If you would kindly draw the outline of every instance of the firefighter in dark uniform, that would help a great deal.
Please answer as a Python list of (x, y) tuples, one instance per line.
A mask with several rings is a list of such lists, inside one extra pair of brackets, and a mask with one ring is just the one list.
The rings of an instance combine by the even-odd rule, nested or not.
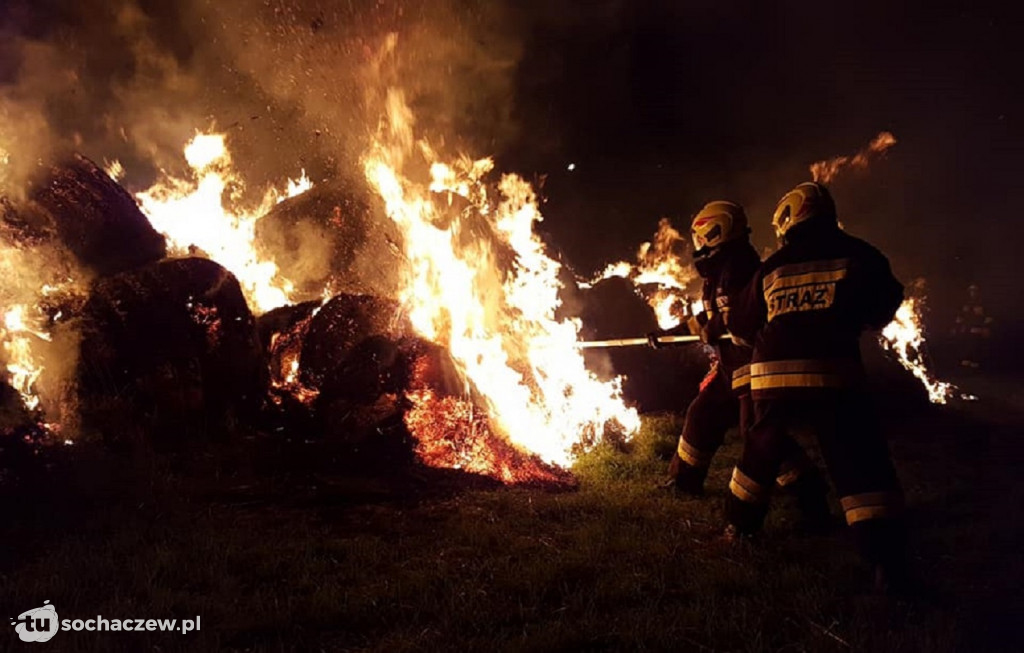
[[(760, 258), (748, 240), (750, 231), (743, 208), (734, 202), (715, 201), (706, 205), (693, 219), (691, 230), (695, 249), (695, 267), (703, 279), (702, 302), (704, 309), (675, 328), (648, 334), (653, 347), (660, 347), (658, 337), (665, 335), (699, 335), (702, 341), (716, 348), (711, 370), (701, 384), (699, 393), (687, 409), (684, 425), (669, 471), (677, 489), (693, 495), (701, 495), (711, 460), (723, 442), (726, 431), (736, 424), (744, 436), (752, 414), (752, 403), (749, 395), (751, 347), (720, 339), (727, 332), (731, 302), (746, 286), (760, 265)], [(819, 528), (827, 517), (826, 488), (824, 480), (796, 442), (786, 437), (784, 460), (777, 479), (777, 483), (796, 494), (807, 528)]]
[(975, 370), (981, 368), (981, 361), (987, 340), (991, 337), (993, 319), (987, 315), (980, 299), (980, 293), (978, 285), (973, 283), (968, 286), (968, 299), (956, 317), (953, 335), (957, 337), (961, 353), (959, 364), (963, 367)]
[(785, 455), (785, 440), (795, 428), (808, 428), (817, 438), (825, 463), (862, 556), (873, 565), (877, 587), (893, 587), (906, 580), (905, 547), (901, 488), (887, 448), (864, 388), (858, 336), (866, 329), (880, 329), (891, 321), (903, 297), (903, 287), (892, 274), (888, 260), (874, 247), (845, 233), (839, 226), (833, 201), (825, 186), (810, 182), (799, 185), (780, 200), (772, 221), (782, 247), (763, 264), (733, 308), (729, 324), (734, 335), (755, 344), (750, 373), (754, 415), (739, 465), (734, 470), (726, 506), (727, 534), (748, 535), (759, 530), (766, 515), (772, 486)]

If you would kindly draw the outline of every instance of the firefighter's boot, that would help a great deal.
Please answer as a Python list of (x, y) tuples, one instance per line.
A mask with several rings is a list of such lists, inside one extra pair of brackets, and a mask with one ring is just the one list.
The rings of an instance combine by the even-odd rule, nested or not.
[(910, 568), (907, 552), (905, 524), (900, 519), (872, 519), (854, 523), (851, 527), (861, 555), (873, 568), (874, 592), (881, 594), (906, 597), (917, 593), (920, 585)]
[(727, 524), (726, 533), (735, 538), (749, 538), (760, 532), (768, 511), (768, 504), (747, 502), (739, 499), (732, 495), (728, 495), (725, 501), (725, 517)]
[(812, 467), (803, 471), (797, 480), (786, 488), (795, 498), (800, 515), (797, 525), (797, 530), (809, 534), (824, 534), (831, 530), (834, 523), (827, 499), (828, 485), (817, 468)]
[(708, 472), (708, 467), (704, 466), (698, 467), (681, 460), (676, 456), (673, 467), (675, 472), (674, 477), (674, 487), (677, 492), (696, 497), (703, 496), (704, 492), (704, 485)]

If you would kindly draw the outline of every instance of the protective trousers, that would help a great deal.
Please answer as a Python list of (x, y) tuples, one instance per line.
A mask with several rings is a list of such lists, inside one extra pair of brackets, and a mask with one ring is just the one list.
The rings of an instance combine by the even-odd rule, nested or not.
[[(749, 376), (738, 370), (731, 380), (718, 368), (701, 385), (700, 392), (688, 407), (683, 428), (669, 472), (675, 478), (678, 489), (697, 494), (701, 493), (711, 461), (722, 444), (729, 428), (738, 425), (741, 438), (745, 441), (754, 415), (754, 409), (749, 390)], [(813, 464), (799, 444), (787, 434), (781, 441), (783, 459), (774, 480), (781, 487), (795, 492), (805, 514), (820, 512), (824, 504), (825, 486)], [(741, 378), (746, 379), (746, 386), (736, 381)]]
[(903, 496), (887, 447), (868, 398), (858, 389), (821, 390), (804, 399), (757, 399), (754, 403), (754, 421), (749, 430), (740, 463), (734, 470), (726, 506), (726, 518), (740, 533), (752, 533), (760, 529), (767, 512), (772, 487), (789, 449), (790, 433), (800, 429), (809, 429), (816, 437), (829, 474), (839, 496), (841, 505), (862, 555), (869, 562), (891, 568), (902, 564), (905, 553), (905, 539), (902, 515)]

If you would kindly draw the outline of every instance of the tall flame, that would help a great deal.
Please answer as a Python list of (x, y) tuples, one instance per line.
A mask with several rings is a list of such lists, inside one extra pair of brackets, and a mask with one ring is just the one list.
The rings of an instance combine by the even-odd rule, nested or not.
[(39, 406), (40, 400), (35, 388), (35, 383), (44, 370), (33, 347), (35, 340), (50, 341), (50, 336), (37, 323), (42, 322), (42, 316), (29, 315), (32, 309), (25, 305), (14, 305), (3, 314), (3, 323), (0, 327), (0, 339), (8, 361), (6, 366), (9, 376), (9, 383), (20, 395), (26, 408), (31, 411)]
[(155, 229), (166, 236), (173, 251), (181, 256), (197, 249), (229, 270), (237, 277), (250, 304), (259, 313), (288, 304), (294, 288), (293, 283), (279, 275), (277, 264), (258, 255), (255, 246), (255, 228), (257, 221), (279, 202), (302, 193), (313, 186), (304, 171), (298, 180), (289, 180), (286, 191), (268, 190), (256, 211), (233, 210), (225, 205), (225, 193), (231, 187), (234, 198), (244, 186), (233, 170), (223, 134), (198, 133), (184, 148), (184, 155), (195, 176), (195, 181), (168, 177), (147, 190), (136, 195), (144, 212)]
[[(463, 158), (444, 164), (425, 143), (413, 140), (413, 116), (399, 90), (388, 91), (386, 119), (363, 162), (366, 178), (383, 199), (387, 214), (403, 231), (408, 268), (402, 298), (415, 329), (426, 338), (447, 346), (465, 377), (485, 400), (492, 424), (516, 445), (560, 467), (570, 465), (579, 449), (593, 441), (607, 427), (621, 429), (628, 435), (639, 429), (639, 414), (622, 403), (620, 378), (606, 384), (586, 370), (577, 345), (580, 321), (554, 319), (558, 301), (560, 264), (550, 258), (532, 228), (542, 218), (532, 186), (513, 174), (500, 177), (495, 198), (483, 179), (493, 168), (492, 160)], [(404, 174), (422, 162), (428, 164), (430, 182), (416, 182)], [(457, 213), (456, 198), (469, 207)]]
[(59, 367), (67, 361), (65, 355), (59, 360), (53, 358), (51, 329), (61, 316), (60, 310), (51, 315), (55, 299), (66, 296), (76, 283), (70, 276), (71, 270), (52, 247), (18, 242), (16, 233), (0, 233), (0, 315), (0, 346), (7, 383), (18, 392), (25, 407), (31, 412), (48, 410), (55, 405), (56, 379), (43, 379), (45, 366)]
[(871, 158), (882, 153), (895, 144), (896, 140), (892, 133), (883, 131), (866, 147), (852, 156), (841, 156), (811, 164), (810, 171), (814, 181), (826, 184), (831, 182), (845, 167), (866, 168)]
[(916, 298), (906, 298), (899, 307), (893, 321), (884, 328), (880, 336), (880, 341), (885, 349), (892, 352), (903, 367), (912, 373), (924, 386), (932, 403), (945, 404), (957, 389), (952, 384), (935, 379), (927, 367), (924, 349), (925, 342), (920, 301)]

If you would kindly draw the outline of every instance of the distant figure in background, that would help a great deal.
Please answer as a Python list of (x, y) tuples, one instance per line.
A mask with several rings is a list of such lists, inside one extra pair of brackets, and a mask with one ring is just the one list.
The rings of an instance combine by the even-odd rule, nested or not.
[[(701, 495), (711, 460), (722, 444), (727, 430), (736, 424), (744, 438), (752, 415), (749, 366), (752, 348), (721, 339), (727, 330), (731, 305), (735, 298), (746, 286), (760, 265), (760, 260), (749, 240), (750, 231), (745, 213), (740, 205), (727, 201), (715, 201), (707, 204), (693, 219), (691, 229), (694, 246), (695, 267), (703, 280), (702, 298), (703, 310), (674, 328), (650, 333), (648, 337), (652, 347), (660, 348), (659, 337), (669, 335), (699, 335), (703, 342), (714, 347), (716, 356), (711, 369), (700, 386), (699, 393), (687, 409), (683, 430), (669, 472), (676, 489), (692, 495)], [(787, 436), (783, 438), (784, 460), (776, 482), (795, 494), (802, 510), (805, 526), (817, 529), (828, 516), (826, 499), (827, 487), (823, 478), (796, 441)]]
[(824, 185), (808, 182), (799, 185), (780, 199), (772, 221), (782, 247), (764, 262), (734, 306), (728, 323), (734, 336), (755, 343), (750, 376), (755, 415), (740, 462), (734, 470), (726, 505), (727, 537), (751, 535), (760, 530), (767, 514), (774, 481), (783, 462), (786, 441), (793, 429), (808, 428), (816, 437), (845, 514), (863, 556), (874, 568), (876, 588), (897, 589), (907, 585), (902, 492), (886, 443), (864, 388), (859, 339), (865, 329), (881, 329), (892, 320), (903, 298), (903, 286), (893, 276), (887, 258), (869, 244), (847, 234), (839, 227), (834, 201)]
[(968, 296), (966, 302), (956, 317), (953, 335), (958, 341), (960, 356), (960, 365), (965, 368), (976, 370), (980, 368), (984, 357), (987, 343), (991, 335), (993, 319), (986, 314), (980, 299), (980, 290), (977, 284), (972, 283), (968, 287), (967, 292)]

